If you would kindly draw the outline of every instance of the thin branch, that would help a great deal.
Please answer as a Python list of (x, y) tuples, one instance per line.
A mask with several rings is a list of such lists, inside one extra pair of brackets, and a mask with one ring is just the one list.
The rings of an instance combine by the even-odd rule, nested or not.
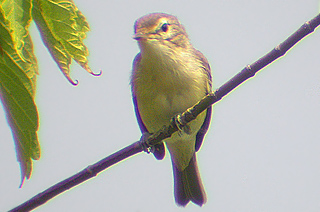
[(143, 151), (142, 147), (141, 142), (136, 142), (132, 144), (105, 158), (94, 164), (89, 166), (80, 172), (60, 182), (40, 193), (35, 196), (29, 200), (9, 211), (15, 212), (19, 212), (30, 211), (41, 205), (45, 203), (49, 200), (62, 193), (69, 189), (70, 189), (91, 178), (96, 176), (100, 172), (109, 167), (131, 156)]
[(148, 148), (156, 144), (169, 137), (180, 128), (184, 126), (188, 123), (193, 120), (202, 112), (211, 105), (221, 100), (226, 95), (235, 88), (248, 79), (252, 77), (260, 70), (283, 55), (298, 42), (307, 35), (314, 31), (314, 29), (320, 25), (320, 14), (316, 16), (316, 17), (302, 25), (298, 30), (268, 53), (252, 64), (246, 67), (236, 75), (223, 85), (212, 93), (209, 94), (195, 105), (173, 119), (172, 120), (169, 126), (165, 126), (159, 131), (151, 135), (143, 141), (139, 141), (132, 144), (96, 163), (86, 168), (80, 172), (38, 194), (26, 202), (9, 211), (11, 212), (22, 211), (29, 211), (43, 204), (49, 200), (69, 189), (95, 176), (100, 172), (113, 165), (131, 156), (143, 151), (148, 151)]

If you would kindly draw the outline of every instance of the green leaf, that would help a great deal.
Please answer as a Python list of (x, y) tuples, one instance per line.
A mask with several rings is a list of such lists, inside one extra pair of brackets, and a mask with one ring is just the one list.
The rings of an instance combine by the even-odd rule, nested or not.
[(22, 182), (25, 178), (29, 179), (32, 171), (32, 159), (36, 160), (40, 158), (40, 146), (38, 141), (37, 132), (39, 125), (38, 114), (34, 99), (36, 87), (36, 79), (38, 72), (37, 61), (33, 51), (33, 45), (28, 30), (33, 17), (41, 33), (42, 39), (56, 62), (64, 74), (71, 83), (78, 84), (69, 77), (70, 71), (69, 67), (73, 59), (91, 74), (95, 75), (90, 69), (88, 65), (88, 48), (83, 44), (83, 40), (89, 30), (89, 26), (84, 17), (74, 4), (72, 0), (0, 0), (0, 99), (3, 103), (9, 125), (10, 125), (15, 142), (18, 160), (20, 162)]
[(40, 148), (37, 136), (37, 132), (39, 124), (38, 112), (34, 101), (36, 77), (37, 73), (37, 62), (34, 55), (32, 42), (28, 33), (28, 29), (31, 19), (31, 0), (8, 0), (6, 1), (1, 1), (0, 10), (0, 88), (0, 97), (5, 109), (8, 122), (11, 127), (16, 147), (18, 161), (20, 162), (22, 182), (25, 178), (30, 178), (32, 167), (32, 159), (36, 160), (40, 158)]
[(83, 44), (83, 40), (86, 36), (86, 34), (89, 30), (89, 26), (85, 19), (85, 18), (74, 4), (72, 0), (34, 0), (34, 6), (32, 11), (32, 15), (37, 25), (46, 46), (60, 69), (68, 80), (73, 84), (78, 84), (70, 78), (70, 66), (72, 59), (73, 59), (91, 74), (95, 75), (88, 66), (88, 48)]
[[(12, 58), (24, 71), (27, 75), (29, 79), (32, 79), (32, 83), (30, 85), (28, 80), (24, 84), (28, 89), (30, 93), (35, 94), (35, 81), (38, 70), (36, 58), (33, 52), (33, 46), (28, 30), (30, 24), (31, 18), (31, 0), (6, 0), (1, 6), (3, 10), (5, 17), (4, 17), (8, 23), (7, 27), (9, 31), (10, 37), (12, 40), (12, 48), (14, 49), (15, 53)], [(9, 40), (6, 41), (8, 44)], [(6, 37), (2, 39), (7, 39)]]

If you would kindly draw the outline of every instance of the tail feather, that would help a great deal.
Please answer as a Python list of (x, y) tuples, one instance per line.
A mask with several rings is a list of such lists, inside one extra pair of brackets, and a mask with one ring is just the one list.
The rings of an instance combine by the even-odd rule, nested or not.
[(177, 204), (181, 206), (185, 206), (191, 201), (200, 206), (202, 206), (206, 201), (206, 195), (202, 184), (197, 165), (196, 156), (195, 154), (194, 154), (187, 168), (182, 171), (181, 171), (173, 164), (173, 168), (175, 189), (175, 200)]

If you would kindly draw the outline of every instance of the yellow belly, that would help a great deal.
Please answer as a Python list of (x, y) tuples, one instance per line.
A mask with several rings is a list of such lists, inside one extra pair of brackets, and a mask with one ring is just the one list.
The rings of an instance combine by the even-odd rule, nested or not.
[[(204, 93), (197, 93), (193, 90), (185, 90), (185, 92), (175, 92), (174, 88), (171, 92), (159, 92), (162, 90), (156, 88), (152, 89), (149, 89), (145, 95), (141, 96), (137, 95), (137, 100), (140, 114), (143, 122), (150, 133), (153, 133), (161, 129), (164, 125), (168, 126), (172, 118), (176, 115), (183, 112), (198, 102), (204, 95)], [(206, 110), (194, 120), (188, 124), (188, 130), (187, 134), (184, 130), (175, 133), (168, 139), (164, 140), (169, 150), (173, 161), (180, 170), (184, 170), (187, 166), (195, 150), (196, 135), (203, 123), (206, 115)]]

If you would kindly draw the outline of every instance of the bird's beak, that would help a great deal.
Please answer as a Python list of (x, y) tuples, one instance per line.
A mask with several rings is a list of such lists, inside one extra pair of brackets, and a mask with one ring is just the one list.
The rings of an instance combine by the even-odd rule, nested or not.
[(139, 32), (137, 32), (133, 37), (133, 39), (138, 40), (138, 41), (144, 39), (146, 39), (148, 37), (145, 33)]
[(144, 37), (142, 34), (143, 33), (136, 33), (133, 37), (133, 39), (138, 40), (139, 40)]

